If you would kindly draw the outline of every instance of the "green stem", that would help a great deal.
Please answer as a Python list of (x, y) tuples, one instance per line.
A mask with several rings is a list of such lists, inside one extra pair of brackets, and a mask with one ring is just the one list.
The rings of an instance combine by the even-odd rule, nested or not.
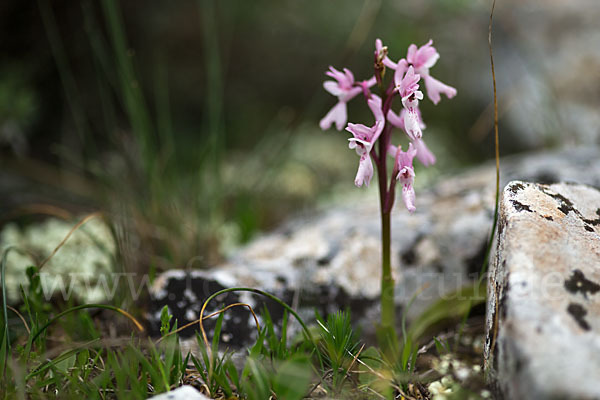
[[(380, 303), (381, 307), (381, 321), (377, 331), (377, 335), (380, 347), (384, 353), (390, 357), (394, 357), (397, 349), (397, 336), (395, 326), (394, 280), (392, 276), (390, 251), (391, 243), (391, 208), (390, 200), (393, 204), (393, 193), (388, 190), (387, 159), (387, 154), (391, 133), (391, 126), (387, 122), (379, 141), (379, 159), (377, 164), (380, 199), (381, 230), (382, 250), (382, 269)], [(393, 95), (393, 91), (389, 91), (384, 94), (384, 103), (383, 110), (385, 116), (391, 106), (391, 102)]]
[(390, 228), (391, 212), (386, 212), (382, 207), (381, 214), (381, 221), (382, 233), (381, 237), (382, 241), (382, 269), (381, 292), (381, 323), (382, 327), (395, 327), (395, 314), (394, 291), (394, 280), (391, 271), (391, 260), (390, 253), (391, 237)]

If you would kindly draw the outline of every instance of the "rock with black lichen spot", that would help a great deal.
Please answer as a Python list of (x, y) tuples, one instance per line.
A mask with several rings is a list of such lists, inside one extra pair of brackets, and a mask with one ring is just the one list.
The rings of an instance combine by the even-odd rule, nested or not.
[(558, 184), (546, 185), (512, 181), (504, 189), (500, 208), (499, 225), (503, 227), (498, 236), (495, 256), (488, 276), (488, 302), (487, 306), (485, 360), (489, 378), (500, 396), (509, 399), (585, 399), (600, 398), (600, 274), (600, 227), (590, 222), (598, 220), (598, 209), (600, 205), (600, 191), (589, 186), (577, 184)]

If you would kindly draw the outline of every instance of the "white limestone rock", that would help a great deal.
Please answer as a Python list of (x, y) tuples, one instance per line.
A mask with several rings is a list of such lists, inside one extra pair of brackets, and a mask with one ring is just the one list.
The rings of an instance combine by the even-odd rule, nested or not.
[[(107, 224), (99, 218), (93, 218), (76, 230), (58, 251), (44, 266), (40, 273), (40, 280), (44, 294), (48, 300), (54, 296), (62, 296), (64, 300), (71, 296), (84, 303), (95, 303), (107, 301), (111, 290), (117, 247), (111, 231)], [(6, 224), (0, 232), (0, 257), (10, 246), (19, 250), (9, 252), (6, 262), (6, 284), (8, 302), (13, 303), (20, 301), (19, 285), (23, 285), (26, 289), (28, 284), (26, 269), (33, 264), (37, 266), (51, 254), (76, 224), (79, 220), (67, 221), (49, 217), (47, 220), (21, 228), (13, 223)]]
[(496, 255), (489, 272), (485, 357), (490, 379), (500, 395), (507, 399), (600, 399), (600, 268), (600, 191), (588, 186), (568, 183), (545, 185), (515, 181), (508, 184), (503, 193), (500, 211)]

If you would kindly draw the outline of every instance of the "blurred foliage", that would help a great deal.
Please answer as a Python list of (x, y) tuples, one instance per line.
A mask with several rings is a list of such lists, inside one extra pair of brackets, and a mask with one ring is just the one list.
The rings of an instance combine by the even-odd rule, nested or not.
[[(486, 142), (466, 141), (463, 136), (486, 105), (463, 94), (464, 68), (474, 68), (486, 60), (486, 4), (457, 0), (400, 3), (382, 0), (283, 1), (207, 0), (155, 3), (82, 0), (75, 4), (66, 0), (27, 2), (8, 0), (0, 8), (1, 50), (13, 73), (0, 78), (0, 117), (10, 113), (18, 122), (28, 151), (15, 152), (0, 141), (0, 151), (6, 158), (5, 168), (35, 182), (29, 200), (47, 201), (49, 192), (40, 186), (55, 186), (70, 196), (58, 196), (62, 203), (101, 207), (118, 216), (123, 227), (119, 239), (131, 268), (169, 268), (200, 260), (196, 266), (212, 264), (261, 229), (269, 229), (291, 213), (297, 213), (341, 187), (351, 191), (356, 167), (355, 155), (346, 148), (346, 133), (320, 132), (316, 124), (335, 100), (321, 88), (327, 66), (350, 67), (358, 78), (369, 77), (374, 39), (381, 36), (395, 59), (404, 56), (409, 43), (423, 44), (431, 37), (442, 56), (434, 71), (438, 78), (459, 88), (458, 98), (435, 107), (424, 102), (423, 111), (426, 116), (428, 142), (440, 161), (436, 170), (416, 170), (428, 182), (439, 170), (483, 159), (492, 153)], [(481, 53), (466, 66), (456, 47), (456, 31), (463, 21), (480, 21)], [(366, 106), (357, 100), (349, 105), (350, 121), (357, 122), (371, 118)], [(8, 210), (21, 200), (8, 197), (0, 206)]]

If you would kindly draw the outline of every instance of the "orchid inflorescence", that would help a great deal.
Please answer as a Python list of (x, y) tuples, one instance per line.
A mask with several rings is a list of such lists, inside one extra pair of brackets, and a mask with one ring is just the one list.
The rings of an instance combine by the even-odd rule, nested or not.
[[(347, 123), (347, 102), (362, 93), (375, 118), (375, 123), (370, 127), (360, 124), (348, 123), (345, 129), (354, 135), (348, 139), (350, 149), (354, 149), (360, 157), (359, 167), (355, 180), (355, 186), (369, 185), (373, 175), (373, 164), (371, 158), (375, 160), (378, 170), (380, 189), (382, 197), (383, 212), (389, 213), (393, 205), (396, 181), (400, 181), (404, 203), (410, 212), (415, 212), (414, 172), (413, 161), (415, 156), (425, 167), (434, 164), (436, 159), (423, 140), (422, 132), (425, 128), (419, 108), (419, 100), (423, 100), (423, 94), (419, 89), (419, 81), (423, 78), (428, 97), (436, 105), (441, 99), (441, 93), (452, 99), (456, 94), (456, 89), (441, 82), (430, 75), (429, 70), (439, 60), (439, 54), (432, 44), (432, 40), (418, 48), (414, 43), (409, 46), (406, 57), (395, 63), (388, 57), (388, 50), (378, 38), (375, 43), (374, 60), (374, 76), (365, 81), (355, 81), (353, 73), (344, 67), (343, 72), (330, 67), (326, 74), (335, 80), (325, 81), (323, 85), (327, 91), (338, 98), (338, 102), (319, 123), (323, 130), (329, 129), (333, 123), (340, 132)], [(391, 145), (391, 132), (393, 127), (399, 128), (406, 133), (410, 142), (405, 152), (401, 146)], [(395, 161), (390, 183), (387, 187), (386, 158), (389, 154)], [(383, 82), (386, 69), (394, 70), (394, 77), (386, 89)], [(392, 110), (392, 102), (395, 96), (400, 96), (402, 107), (398, 114)], [(371, 92), (371, 88), (376, 85), (380, 88), (381, 96)], [(376, 151), (375, 144), (379, 139), (379, 152)]]

